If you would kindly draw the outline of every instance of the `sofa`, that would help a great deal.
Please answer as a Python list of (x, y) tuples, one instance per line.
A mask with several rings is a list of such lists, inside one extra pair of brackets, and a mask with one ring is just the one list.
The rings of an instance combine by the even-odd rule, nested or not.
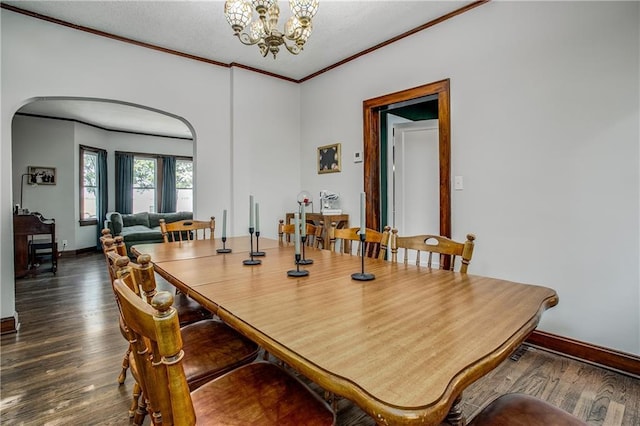
[(105, 228), (109, 228), (113, 236), (122, 236), (129, 256), (132, 256), (130, 249), (131, 246), (139, 244), (160, 243), (164, 242), (160, 227), (160, 219), (164, 219), (166, 223), (170, 223), (183, 220), (193, 219), (193, 212), (153, 213), (145, 212), (130, 214), (122, 214), (118, 212), (110, 212), (106, 214)]

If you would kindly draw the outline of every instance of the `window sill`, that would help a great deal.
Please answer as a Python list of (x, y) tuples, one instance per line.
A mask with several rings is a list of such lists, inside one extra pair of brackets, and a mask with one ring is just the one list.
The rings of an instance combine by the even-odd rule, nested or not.
[(97, 219), (84, 219), (79, 221), (79, 225), (82, 226), (90, 226), (97, 225)]

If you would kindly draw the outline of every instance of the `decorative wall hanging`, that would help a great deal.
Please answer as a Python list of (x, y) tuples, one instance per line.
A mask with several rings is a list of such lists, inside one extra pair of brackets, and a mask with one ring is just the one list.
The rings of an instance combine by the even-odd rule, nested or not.
[(56, 168), (52, 167), (28, 166), (28, 173), (30, 176), (28, 183), (32, 184), (45, 185), (56, 185), (57, 180), (56, 175)]
[(341, 172), (341, 144), (339, 143), (318, 147), (318, 174), (328, 173)]

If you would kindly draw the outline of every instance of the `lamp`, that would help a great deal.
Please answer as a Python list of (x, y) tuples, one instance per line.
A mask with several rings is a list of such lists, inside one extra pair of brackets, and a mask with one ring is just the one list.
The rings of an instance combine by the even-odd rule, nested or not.
[(19, 213), (20, 211), (24, 212), (28, 212), (28, 210), (24, 209), (23, 202), (23, 196), (24, 178), (25, 176), (29, 176), (29, 184), (35, 186), (37, 185), (36, 179), (36, 175), (31, 173), (23, 173), (21, 176), (20, 200), (20, 207), (16, 213)]
[[(273, 53), (274, 60), (282, 45), (291, 53), (295, 55), (300, 53), (312, 30), (312, 17), (316, 14), (318, 7), (318, 0), (289, 0), (290, 8), (293, 14), (286, 23), (283, 32), (277, 29), (280, 10), (276, 0), (227, 0), (223, 9), (227, 20), (240, 42), (246, 45), (258, 45), (262, 56), (266, 57), (269, 52)], [(252, 19), (254, 9), (259, 19)], [(287, 43), (288, 39), (292, 43)]]
[(301, 213), (301, 208), (303, 203), (306, 207), (307, 206), (311, 205), (311, 212), (313, 212), (313, 201), (311, 196), (309, 192), (305, 190), (302, 190), (297, 196), (297, 201), (299, 205), (299, 210)]

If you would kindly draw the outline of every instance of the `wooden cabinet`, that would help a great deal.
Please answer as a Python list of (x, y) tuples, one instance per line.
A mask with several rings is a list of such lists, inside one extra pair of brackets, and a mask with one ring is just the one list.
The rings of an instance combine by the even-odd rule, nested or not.
[[(14, 230), (14, 269), (16, 278), (24, 277), (32, 273), (38, 272), (35, 267), (40, 258), (46, 257), (50, 258), (51, 268), (46, 270), (55, 273), (57, 269), (57, 245), (55, 239), (55, 219), (46, 219), (39, 213), (32, 214), (14, 214), (13, 220)], [(43, 238), (33, 239), (37, 235), (42, 235)]]

